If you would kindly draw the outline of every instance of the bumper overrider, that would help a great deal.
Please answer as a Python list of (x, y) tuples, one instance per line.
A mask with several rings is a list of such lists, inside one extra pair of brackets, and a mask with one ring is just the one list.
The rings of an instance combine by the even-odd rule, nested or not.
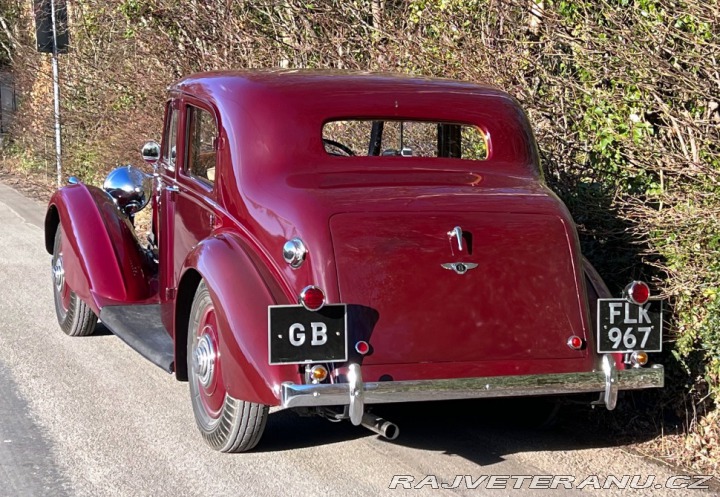
[(649, 368), (631, 368), (617, 371), (614, 359), (609, 355), (603, 355), (600, 370), (588, 372), (483, 377), (451, 379), (374, 382), (363, 383), (360, 365), (352, 364), (348, 366), (347, 383), (324, 384), (303, 384), (283, 383), (281, 394), (281, 406), (286, 407), (308, 407), (348, 405), (351, 422), (356, 425), (361, 424), (366, 404), (395, 403), (421, 401), (544, 395), (595, 392), (601, 392), (601, 402), (610, 410), (615, 408), (618, 391), (664, 387), (664, 369), (662, 365), (655, 365)]

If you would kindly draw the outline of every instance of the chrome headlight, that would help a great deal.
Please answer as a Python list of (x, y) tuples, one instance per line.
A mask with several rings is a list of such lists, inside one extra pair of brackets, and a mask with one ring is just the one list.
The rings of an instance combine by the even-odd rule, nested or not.
[(141, 210), (150, 202), (153, 192), (153, 177), (130, 165), (126, 165), (115, 169), (108, 174), (103, 184), (103, 188), (114, 200), (120, 210), (129, 216)]

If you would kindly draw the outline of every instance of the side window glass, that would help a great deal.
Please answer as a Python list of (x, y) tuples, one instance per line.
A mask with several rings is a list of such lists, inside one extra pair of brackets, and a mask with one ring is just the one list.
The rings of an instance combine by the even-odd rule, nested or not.
[(175, 166), (177, 136), (178, 118), (178, 110), (170, 106), (169, 113), (164, 132), (163, 147), (163, 160), (169, 170), (174, 170)]
[(214, 118), (211, 113), (196, 107), (189, 106), (187, 117), (188, 128), (187, 141), (188, 145), (187, 150), (187, 172), (191, 175), (202, 180), (207, 183), (213, 184), (215, 180), (216, 148), (217, 127)]

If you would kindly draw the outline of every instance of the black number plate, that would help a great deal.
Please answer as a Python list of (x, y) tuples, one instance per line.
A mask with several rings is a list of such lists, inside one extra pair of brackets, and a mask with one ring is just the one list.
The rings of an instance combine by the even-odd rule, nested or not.
[(344, 304), (324, 305), (319, 311), (308, 311), (302, 305), (290, 306), (270, 306), (268, 310), (269, 320), (269, 364), (296, 364), (320, 362), (347, 362), (347, 310)]
[(597, 353), (631, 352), (635, 350), (640, 350), (648, 352), (660, 352), (662, 348), (662, 301), (649, 301), (642, 305), (633, 304), (624, 299), (597, 299)]

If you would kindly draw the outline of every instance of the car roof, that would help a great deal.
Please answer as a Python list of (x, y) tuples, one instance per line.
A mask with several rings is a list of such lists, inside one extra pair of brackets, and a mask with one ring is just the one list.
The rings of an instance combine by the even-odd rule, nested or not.
[(403, 90), (408, 91), (418, 91), (426, 94), (454, 92), (470, 94), (493, 94), (499, 97), (508, 95), (493, 85), (473, 83), (449, 79), (414, 76), (392, 73), (356, 72), (329, 70), (297, 70), (279, 69), (273, 70), (239, 71), (216, 71), (193, 74), (179, 80), (171, 87), (183, 91), (191, 91), (195, 88), (203, 86), (209, 90), (216, 89), (237, 92), (261, 89), (270, 92), (277, 91), (305, 96), (317, 95), (323, 99), (329, 92), (333, 94), (339, 92), (345, 96)]
[(169, 88), (171, 94), (189, 95), (215, 107), (219, 123), (227, 132), (232, 147), (247, 158), (260, 160), (268, 150), (276, 155), (274, 164), (287, 163), (303, 158), (317, 162), (327, 158), (321, 138), (323, 124), (333, 120), (354, 119), (413, 120), (460, 123), (478, 126), (490, 137), (488, 161), (516, 164), (533, 173), (537, 168), (537, 157), (534, 140), (527, 118), (518, 103), (507, 93), (491, 85), (436, 78), (416, 77), (394, 74), (307, 70), (268, 70), (264, 71), (220, 71), (194, 74), (181, 79)]

